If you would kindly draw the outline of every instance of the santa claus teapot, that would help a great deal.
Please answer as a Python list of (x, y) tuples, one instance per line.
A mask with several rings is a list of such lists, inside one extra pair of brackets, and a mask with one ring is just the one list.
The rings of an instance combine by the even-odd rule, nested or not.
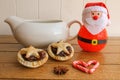
[(84, 51), (93, 52), (97, 52), (104, 48), (106, 44), (107, 40), (107, 32), (105, 28), (105, 27), (109, 25), (110, 22), (109, 17), (110, 19), (109, 14), (107, 8), (105, 4), (101, 2), (95, 2), (93, 3), (87, 3), (84, 10), (83, 11), (82, 16), (83, 26), (79, 21), (75, 21), (71, 22), (71, 24), (74, 23), (79, 23), (81, 27), (78, 33), (78, 43), (80, 46)]

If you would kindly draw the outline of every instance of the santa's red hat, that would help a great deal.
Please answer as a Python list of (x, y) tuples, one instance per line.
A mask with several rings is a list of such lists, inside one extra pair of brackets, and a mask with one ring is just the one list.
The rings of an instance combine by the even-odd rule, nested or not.
[[(84, 11), (83, 9), (83, 14), (85, 14), (92, 11), (101, 11), (106, 14), (107, 14), (109, 20), (110, 18), (109, 13), (107, 8), (105, 4), (102, 2), (90, 2), (92, 3), (87, 3), (85, 6)], [(110, 21), (109, 22), (110, 24)]]

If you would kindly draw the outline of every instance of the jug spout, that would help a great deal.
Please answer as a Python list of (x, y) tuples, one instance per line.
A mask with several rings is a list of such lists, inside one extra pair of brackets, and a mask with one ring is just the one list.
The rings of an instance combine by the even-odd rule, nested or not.
[(6, 23), (8, 23), (12, 30), (12, 32), (14, 32), (17, 26), (23, 22), (25, 21), (23, 20), (25, 19), (21, 18), (15, 16), (11, 16), (6, 19), (5, 20)]

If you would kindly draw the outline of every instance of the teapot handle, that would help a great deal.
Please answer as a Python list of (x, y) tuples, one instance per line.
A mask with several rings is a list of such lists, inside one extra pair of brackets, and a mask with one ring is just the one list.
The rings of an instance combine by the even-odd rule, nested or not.
[[(70, 30), (71, 25), (75, 23), (78, 23), (80, 27), (82, 26), (81, 22), (80, 22), (76, 20), (69, 22), (67, 25), (69, 29)], [(68, 39), (66, 40), (67, 42), (72, 40), (76, 38), (78, 34), (77, 34), (74, 36), (70, 36), (70, 32), (69, 30), (68, 32)]]

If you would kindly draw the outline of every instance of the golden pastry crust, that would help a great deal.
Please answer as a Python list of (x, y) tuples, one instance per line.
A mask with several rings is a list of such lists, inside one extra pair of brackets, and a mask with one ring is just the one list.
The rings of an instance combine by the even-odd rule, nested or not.
[(34, 46), (29, 46), (31, 47), (21, 49), (18, 53), (17, 55), (18, 59), (17, 57), (19, 63), (20, 63), (25, 66), (31, 68), (36, 68), (44, 64), (45, 64), (48, 59), (48, 55), (47, 52), (42, 49), (38, 49), (33, 47)]
[(72, 58), (74, 54), (74, 50), (71, 44), (63, 42), (64, 41), (60, 41), (60, 42), (53, 43), (49, 45), (47, 50), (49, 55), (54, 59), (57, 60), (61, 61), (65, 61)]

